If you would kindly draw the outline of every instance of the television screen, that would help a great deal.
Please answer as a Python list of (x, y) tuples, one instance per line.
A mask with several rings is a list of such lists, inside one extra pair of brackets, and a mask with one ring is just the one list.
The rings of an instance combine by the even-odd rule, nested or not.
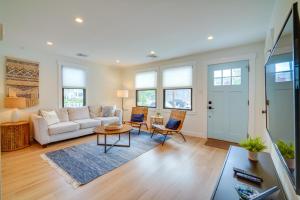
[(276, 149), (285, 165), (288, 171), (293, 183), (295, 183), (295, 132), (296, 134), (295, 125), (295, 90), (294, 47), (293, 32), (294, 34), (293, 25), (293, 16), (291, 12), (284, 26), (270, 57), (265, 67), (266, 77), (266, 93), (267, 115), (267, 128), (272, 140), (275, 145)]

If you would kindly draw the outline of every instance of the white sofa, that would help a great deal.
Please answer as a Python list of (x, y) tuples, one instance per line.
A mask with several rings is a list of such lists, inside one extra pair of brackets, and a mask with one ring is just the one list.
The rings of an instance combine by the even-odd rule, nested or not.
[(34, 114), (31, 117), (33, 125), (34, 131), (34, 139), (38, 142), (45, 147), (48, 144), (54, 142), (68, 139), (90, 134), (94, 133), (94, 128), (100, 125), (105, 125), (115, 123), (122, 124), (122, 111), (118, 109), (114, 109), (113, 113), (108, 116), (104, 117), (102, 113), (102, 106), (85, 106), (87, 107), (73, 108), (66, 108), (56, 109), (55, 111), (59, 119), (59, 122), (51, 125), (48, 125), (46, 120), (40, 115)]

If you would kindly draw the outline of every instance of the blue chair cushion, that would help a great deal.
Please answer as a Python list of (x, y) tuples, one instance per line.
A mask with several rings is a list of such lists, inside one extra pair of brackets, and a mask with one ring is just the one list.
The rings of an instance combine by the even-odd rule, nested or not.
[(166, 126), (166, 128), (174, 130), (176, 130), (179, 126), (181, 122), (181, 120), (178, 120), (170, 118), (167, 123)]
[(144, 120), (144, 114), (132, 114), (131, 117), (131, 121), (134, 122), (143, 122)]

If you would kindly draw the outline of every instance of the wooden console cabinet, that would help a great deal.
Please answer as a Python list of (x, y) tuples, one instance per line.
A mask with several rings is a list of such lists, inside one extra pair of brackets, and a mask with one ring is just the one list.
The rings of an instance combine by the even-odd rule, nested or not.
[[(273, 162), (269, 153), (259, 153), (258, 158), (258, 162), (252, 162), (248, 160), (248, 152), (244, 149), (239, 147), (231, 146), (226, 158), (223, 168), (222, 172), (219, 179), (214, 192), (211, 198), (213, 200), (222, 200), (226, 199), (235, 200), (239, 200), (239, 196), (234, 187), (237, 183), (243, 183), (249, 185), (253, 187), (260, 192), (261, 192), (274, 186), (280, 187), (280, 190), (275, 193), (271, 196), (265, 199), (268, 200), (286, 200), (286, 197), (274, 166)], [(248, 181), (236, 178), (234, 175), (233, 166), (250, 172), (258, 176), (263, 178), (264, 181), (259, 185), (254, 184)]]
[(30, 137), (29, 122), (25, 122), (24, 121), (20, 122), (14, 122), (4, 123), (0, 124), (1, 140), (1, 151), (12, 151), (24, 148), (30, 145)]

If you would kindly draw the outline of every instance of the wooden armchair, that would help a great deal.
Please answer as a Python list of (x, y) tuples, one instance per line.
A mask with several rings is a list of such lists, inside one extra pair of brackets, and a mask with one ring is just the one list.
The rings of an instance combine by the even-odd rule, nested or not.
[(145, 125), (148, 131), (147, 119), (148, 113), (148, 107), (132, 107), (132, 110), (131, 115), (134, 114), (144, 114), (144, 118), (143, 122), (132, 122), (131, 120), (128, 122), (126, 123), (129, 123), (132, 127), (136, 127), (140, 129), (139, 130), (138, 134), (140, 134), (141, 127), (144, 125)]
[(180, 134), (185, 142), (186, 142), (186, 140), (184, 136), (181, 132), (182, 127), (185, 119), (186, 113), (186, 111), (178, 110), (172, 110), (170, 116), (170, 120), (171, 118), (173, 119), (180, 120), (180, 124), (176, 130), (166, 128), (164, 125), (158, 125), (154, 124), (153, 127), (153, 129), (151, 137), (152, 138), (154, 134), (160, 134), (164, 135), (164, 139), (162, 143), (162, 145), (163, 145), (166, 139), (167, 135)]

